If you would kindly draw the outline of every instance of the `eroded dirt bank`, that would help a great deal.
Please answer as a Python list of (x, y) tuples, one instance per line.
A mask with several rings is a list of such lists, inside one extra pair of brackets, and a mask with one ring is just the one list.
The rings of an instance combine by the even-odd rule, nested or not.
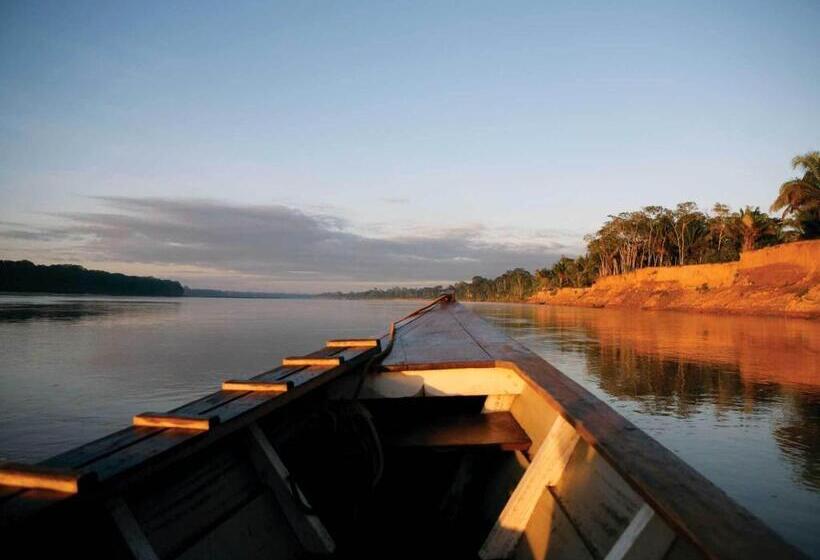
[(602, 278), (591, 287), (578, 289), (568, 288), (538, 293), (529, 300), (536, 303), (598, 307), (621, 307), (749, 314), (782, 315), (809, 318), (820, 318), (820, 240), (792, 243), (745, 253), (738, 262), (729, 263), (641, 269), (629, 274)]

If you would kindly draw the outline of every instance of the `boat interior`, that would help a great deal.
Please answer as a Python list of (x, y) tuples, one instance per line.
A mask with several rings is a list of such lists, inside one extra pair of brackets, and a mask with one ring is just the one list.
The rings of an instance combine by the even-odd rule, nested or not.
[(387, 372), (367, 378), (357, 400), (348, 398), (352, 384), (340, 382), (327, 397), (297, 414), (289, 414), (286, 430), (279, 419), (268, 435), (314, 511), (330, 533), (340, 555), (416, 557), (423, 554), (454, 558), (700, 558), (700, 553), (656, 516), (648, 505), (515, 370), (491, 367)]
[[(614, 551), (647, 504), (514, 370), (492, 367), (390, 372), (369, 376), (362, 384), (357, 376), (341, 379), (278, 410), (235, 436), (202, 450), (133, 486), (106, 509), (121, 512), (127, 523), (92, 505), (80, 515), (60, 518), (60, 549), (71, 543), (93, 548), (102, 555), (134, 557), (134, 550), (149, 549), (155, 558), (298, 558), (317, 555), (415, 557), (423, 554), (454, 558), (616, 558)], [(650, 515), (639, 534), (654, 553), (641, 558), (688, 558), (700, 556), (690, 543), (674, 534), (659, 517)], [(131, 526), (131, 541), (123, 537), (122, 525)], [(642, 544), (637, 538), (626, 546), (627, 550)], [(108, 532), (92, 528), (108, 525)]]

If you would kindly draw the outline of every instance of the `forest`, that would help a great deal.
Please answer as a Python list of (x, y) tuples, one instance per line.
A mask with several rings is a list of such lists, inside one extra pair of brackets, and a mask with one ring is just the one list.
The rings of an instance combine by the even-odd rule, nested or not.
[(183, 296), (184, 288), (179, 282), (148, 277), (130, 276), (117, 273), (86, 269), (78, 265), (63, 264), (57, 265), (37, 265), (27, 260), (19, 261), (0, 260), (0, 292), (23, 292), (46, 293), (123, 295), (138, 296)]
[[(769, 210), (773, 215), (749, 206), (734, 211), (727, 205), (718, 202), (706, 211), (693, 202), (682, 202), (671, 208), (647, 206), (637, 210), (610, 215), (598, 231), (586, 237), (586, 253), (574, 258), (563, 256), (551, 266), (538, 269), (533, 273), (521, 268), (510, 270), (493, 279), (476, 276), (469, 282), (459, 282), (452, 286), (458, 299), (473, 301), (522, 301), (538, 290), (590, 286), (598, 278), (630, 272), (640, 268), (728, 262), (738, 260), (741, 252), (798, 240), (820, 238), (820, 152), (815, 151), (794, 157), (791, 165), (802, 174), (783, 183)], [(436, 296), (444, 287), (375, 289), (364, 292), (327, 294), (336, 297), (363, 299), (394, 298), (411, 298), (430, 299)]]

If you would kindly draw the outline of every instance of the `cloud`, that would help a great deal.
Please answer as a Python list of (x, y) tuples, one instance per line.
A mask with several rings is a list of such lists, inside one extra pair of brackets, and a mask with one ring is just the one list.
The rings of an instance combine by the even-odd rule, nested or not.
[(385, 203), (389, 204), (400, 205), (406, 205), (410, 203), (410, 199), (405, 197), (381, 197), (380, 200)]
[(395, 228), (401, 235), (376, 237), (362, 231), (352, 232), (352, 225), (340, 217), (323, 213), (310, 213), (283, 205), (243, 206), (207, 200), (116, 197), (99, 198), (111, 211), (61, 214), (66, 223), (54, 228), (0, 230), (0, 237), (41, 241), (75, 239), (74, 250), (82, 252), (88, 261), (153, 265), (167, 271), (179, 266), (181, 279), (192, 278), (185, 270), (209, 270), (214, 274), (193, 276), (195, 286), (296, 291), (315, 291), (365, 288), (374, 285), (404, 284), (419, 285), (435, 281), (447, 282), (468, 279), (477, 274), (491, 276), (519, 266), (531, 269), (554, 260), (564, 245), (540, 237), (525, 243), (506, 232), (498, 239), (480, 225), (429, 228), (422, 226)]

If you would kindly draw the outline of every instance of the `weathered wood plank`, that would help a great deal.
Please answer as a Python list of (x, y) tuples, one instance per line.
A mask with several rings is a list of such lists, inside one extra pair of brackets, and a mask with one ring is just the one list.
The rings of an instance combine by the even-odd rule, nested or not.
[(487, 396), (483, 408), (482, 412), (492, 412), (509, 411), (511, 408), (513, 403), (516, 398), (516, 394), (509, 394), (491, 395), (493, 394)]
[(530, 463), (526, 455), (519, 451), (506, 454), (502, 457), (487, 483), (481, 502), (481, 507), (483, 526), (492, 527), (518, 484)]
[(156, 428), (182, 429), (186, 430), (203, 431), (208, 431), (219, 421), (219, 417), (203, 417), (199, 416), (161, 413), (151, 412), (146, 412), (133, 416), (133, 426)]
[[(363, 364), (376, 350), (365, 348), (353, 348), (345, 350), (325, 348), (314, 354), (340, 354), (344, 359), (341, 366), (334, 368), (277, 368), (254, 377), (255, 380), (288, 380), (294, 382), (294, 390), (272, 398), (261, 393), (247, 392), (219, 391), (180, 407), (170, 412), (186, 415), (212, 415), (218, 417), (223, 424), (208, 432), (132, 427), (55, 457), (43, 463), (52, 466), (75, 468), (83, 472), (96, 472), (101, 482), (109, 486), (117, 479), (121, 484), (128, 477), (144, 478), (175, 461), (182, 459), (218, 439), (226, 436), (321, 385), (329, 382)], [(2, 503), (3, 522), (14, 522), (66, 498), (66, 496), (51, 491), (44, 496), (28, 491), (12, 495)]]
[(109, 435), (52, 457), (39, 464), (49, 466), (75, 468), (80, 468), (97, 459), (142, 440), (154, 436), (158, 431), (154, 429), (135, 427), (131, 426), (113, 433)]
[(115, 524), (119, 530), (127, 546), (135, 560), (159, 560), (159, 557), (146, 537), (130, 509), (123, 499), (119, 498), (115, 498), (109, 503), (107, 508)]
[(657, 516), (649, 505), (644, 503), (633, 518), (630, 523), (607, 554), (604, 560), (659, 560), (664, 557), (675, 539), (675, 533)]
[(397, 371), (390, 371), (368, 375), (364, 381), (362, 396), (369, 398), (396, 398), (412, 396), (464, 396), (487, 395), (516, 395), (524, 389), (525, 383), (517, 373), (503, 368), (463, 368), (451, 369)]
[[(263, 393), (248, 393), (239, 398), (217, 407), (210, 407), (204, 410), (191, 412), (217, 416), (220, 420), (220, 425), (210, 432), (201, 433), (169, 430), (163, 430), (153, 437), (139, 442), (89, 465), (98, 473), (101, 480), (105, 481), (134, 469), (150, 460), (158, 463), (172, 459), (178, 455), (182, 458), (182, 444), (187, 443), (194, 449), (195, 438), (200, 438), (199, 447), (207, 444), (209, 440), (206, 436), (221, 437), (241, 428), (295, 399), (316, 387), (330, 382), (343, 372), (318, 367), (303, 369), (287, 378), (294, 383), (294, 389), (273, 398)], [(144, 474), (149, 474), (153, 469), (146, 469)]]
[(302, 366), (311, 367), (338, 367), (342, 362), (342, 358), (337, 356), (335, 357), (287, 357), (282, 359), (282, 365), (286, 367), (298, 367)]
[(222, 382), (222, 391), (264, 392), (269, 393), (282, 393), (286, 392), (294, 387), (293, 382), (285, 381), (235, 380), (227, 380)]
[(678, 535), (675, 539), (665, 557), (664, 560), (702, 560), (706, 558), (702, 552), (686, 539)]
[(530, 520), (537, 503), (546, 487), (555, 484), (561, 477), (568, 460), (579, 439), (578, 435), (574, 428), (562, 418), (557, 417), (544, 443), (525, 472), (479, 551), (479, 556), (484, 560), (508, 558), (513, 554)]
[(7, 462), (0, 465), (0, 485), (7, 487), (10, 492), (15, 488), (20, 489), (33, 489), (48, 490), (68, 494), (75, 494), (96, 482), (96, 477), (91, 473), (83, 473), (75, 471), (39, 465), (30, 465)]
[[(290, 485), (290, 473), (264, 433), (258, 425), (254, 423), (249, 426), (252, 456), (258, 472), (262, 478), (271, 489), (276, 497), (291, 527), (307, 551), (312, 554), (326, 555), (331, 554), (335, 551), (335, 543), (321, 521), (316, 515), (306, 512), (298, 503), (308, 505), (307, 499), (298, 487)], [(298, 496), (292, 494), (294, 488)]]
[(537, 502), (527, 525), (513, 554), (513, 558), (517, 560), (593, 560), (593, 557), (558, 503), (546, 487)]
[[(158, 430), (135, 427), (129, 427), (60, 454), (46, 460), (41, 464), (60, 467), (80, 468), (139, 441), (156, 435)], [(170, 411), (172, 413), (194, 413), (205, 410), (210, 410), (242, 397), (244, 393), (221, 391), (217, 391), (188, 403)], [(290, 368), (278, 367), (253, 376), (251, 380), (282, 380), (304, 368)], [(323, 348), (309, 355), (314, 356), (327, 356), (337, 354), (341, 349), (333, 349)]]
[(238, 510), (175, 558), (179, 560), (195, 560), (227, 558), (240, 559), (274, 558), (278, 560), (304, 560), (306, 557), (304, 549), (290, 528), (279, 507), (268, 493), (263, 493)]
[(21, 522), (45, 509), (61, 504), (71, 499), (74, 495), (64, 493), (51, 490), (35, 489), (29, 489), (12, 496), (3, 504), (0, 513), (0, 528), (4, 531), (8, 530)]
[(643, 503), (641, 497), (601, 457), (587, 442), (583, 441), (576, 448), (565, 470), (562, 478), (552, 490), (554, 494), (588, 545), (599, 558), (605, 556), (626, 528)]
[(528, 383), (515, 399), (510, 407), (510, 411), (532, 440), (533, 444), (529, 452), (530, 457), (534, 456), (538, 451), (559, 413), (540, 395)]
[(403, 357), (391, 353), (384, 361), (383, 366), (388, 369), (407, 369), (397, 360), (401, 358), (405, 360), (404, 364), (438, 364), (439, 368), (425, 368), (429, 369), (438, 369), (449, 364), (457, 366), (463, 363), (489, 361), (490, 357), (460, 325), (450, 314), (433, 311), (420, 317), (412, 323), (396, 331), (404, 351)]
[(498, 447), (504, 450), (527, 450), (531, 443), (528, 436), (508, 412), (496, 412), (484, 414), (448, 415), (431, 418), (421, 423), (403, 426), (399, 429), (386, 431), (382, 436), (385, 446), (404, 447), (438, 447), (442, 448), (467, 446), (476, 447)]
[(220, 442), (151, 478), (128, 489), (124, 496), (142, 531), (158, 555), (163, 558), (174, 557), (210, 532), (213, 527), (221, 523), (239, 509), (265, 491), (246, 455), (246, 449), (243, 441), (231, 440), (224, 443)]
[(372, 339), (331, 339), (326, 342), (326, 347), (331, 348), (376, 348), (380, 347), (380, 343), (379, 339), (374, 338)]

